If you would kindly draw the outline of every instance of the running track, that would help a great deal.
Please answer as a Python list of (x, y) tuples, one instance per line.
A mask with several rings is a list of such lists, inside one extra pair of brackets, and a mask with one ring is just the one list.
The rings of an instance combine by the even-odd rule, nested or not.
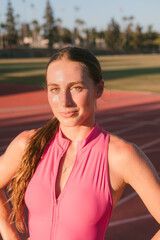
[[(152, 162), (159, 174), (160, 172), (160, 94), (141, 93), (121, 92), (107, 90), (104, 93), (102, 97), (97, 104), (97, 121), (103, 128), (128, 140), (137, 144), (145, 152)], [(41, 127), (40, 126), (52, 116), (52, 114), (48, 105), (46, 94), (44, 91), (30, 87), (25, 87), (16, 85), (1, 85), (0, 94), (0, 154), (3, 154), (10, 141), (19, 133), (24, 130)], [(159, 228), (158, 224), (150, 215), (138, 196), (129, 185), (113, 212), (109, 227), (106, 233), (106, 239), (111, 240), (149, 240)], [(22, 239), (26, 239), (23, 236)]]

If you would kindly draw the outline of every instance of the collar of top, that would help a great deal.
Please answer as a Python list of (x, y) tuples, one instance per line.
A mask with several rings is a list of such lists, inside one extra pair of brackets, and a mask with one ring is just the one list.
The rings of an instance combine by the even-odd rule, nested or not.
[[(84, 148), (87, 144), (91, 142), (95, 139), (96, 139), (100, 132), (100, 128), (97, 123), (96, 123), (94, 127), (92, 128), (90, 132), (86, 138), (81, 140), (82, 141), (78, 141), (77, 145), (77, 149), (79, 149)], [(58, 144), (63, 148), (71, 142), (71, 140), (70, 140), (64, 136), (62, 131), (60, 127), (59, 128), (59, 129), (57, 133), (57, 136)]]

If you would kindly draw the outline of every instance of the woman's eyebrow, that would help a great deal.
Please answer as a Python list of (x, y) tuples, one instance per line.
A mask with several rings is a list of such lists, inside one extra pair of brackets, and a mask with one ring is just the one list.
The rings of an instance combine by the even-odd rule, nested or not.
[(53, 83), (48, 83), (47, 86), (59, 86), (59, 84)]
[[(78, 82), (70, 82), (66, 85), (68, 86), (72, 86), (78, 84), (87, 85), (85, 83), (81, 81), (76, 81)], [(48, 83), (47, 86), (59, 86), (59, 84), (55, 83)]]
[(66, 85), (71, 86), (78, 84), (87, 85), (82, 81), (79, 81), (75, 82), (71, 82)]

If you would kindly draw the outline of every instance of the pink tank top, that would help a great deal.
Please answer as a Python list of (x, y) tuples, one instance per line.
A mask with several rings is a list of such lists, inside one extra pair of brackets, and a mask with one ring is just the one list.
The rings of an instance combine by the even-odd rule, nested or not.
[(96, 124), (86, 139), (78, 142), (76, 159), (74, 165), (67, 181), (57, 200), (55, 196), (55, 186), (59, 163), (62, 157), (68, 148), (70, 141), (62, 136), (62, 133), (60, 129), (59, 130), (50, 144), (45, 151), (43, 157), (40, 161), (34, 174), (26, 190), (25, 197), (25, 202), (27, 206), (29, 214), (29, 231), (31, 240), (100, 240), (104, 239), (106, 229), (108, 225), (113, 206), (109, 179), (108, 162), (108, 156), (109, 134)]

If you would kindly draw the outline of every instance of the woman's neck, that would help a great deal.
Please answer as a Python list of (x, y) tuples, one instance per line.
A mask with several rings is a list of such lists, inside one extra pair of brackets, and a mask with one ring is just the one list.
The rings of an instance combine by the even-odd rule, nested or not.
[(90, 132), (95, 125), (95, 123), (93, 123), (88, 126), (84, 125), (79, 126), (69, 127), (67, 125), (67, 127), (60, 124), (60, 127), (62, 132), (64, 136), (70, 140), (75, 143), (84, 139), (88, 136)]

